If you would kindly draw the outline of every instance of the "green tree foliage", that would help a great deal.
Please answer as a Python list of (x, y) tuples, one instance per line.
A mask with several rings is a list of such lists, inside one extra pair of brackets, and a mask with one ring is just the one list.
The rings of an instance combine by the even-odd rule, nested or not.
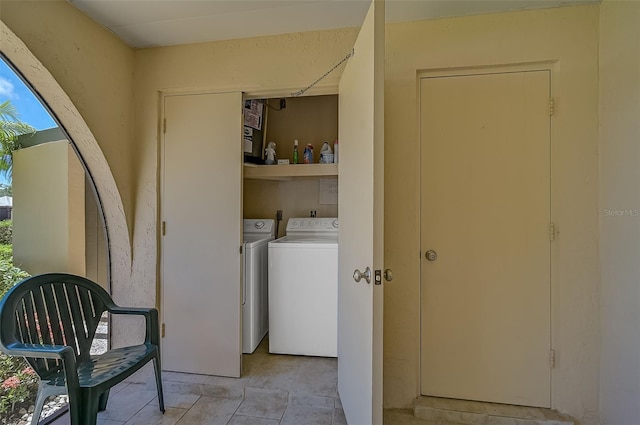
[(12, 245), (12, 220), (4, 220), (0, 222), (0, 245)]
[(0, 263), (3, 261), (12, 261), (12, 255), (13, 257), (12, 250), (12, 245), (2, 244), (0, 244)]
[[(34, 401), (37, 389), (38, 381), (38, 377), (22, 357), (11, 357), (4, 354), (0, 353), (0, 421), (7, 420), (12, 417), (17, 417), (18, 413), (20, 407), (28, 408)], [(6, 258), (0, 258), (0, 300), (16, 283), (29, 276), (29, 274), (14, 266), (10, 257)], [(0, 245), (5, 247), (8, 245)]]
[(27, 363), (22, 357), (9, 357), (0, 353), (0, 415), (11, 414), (16, 414), (17, 407), (28, 406), (33, 403), (34, 396), (36, 393), (39, 379), (36, 373)]
[(0, 103), (0, 172), (10, 180), (13, 163), (13, 152), (21, 147), (18, 141), (18, 136), (26, 134), (35, 134), (35, 128), (19, 120), (17, 111), (14, 105), (11, 104), (10, 99)]
[[(33, 403), (38, 385), (38, 377), (22, 357), (10, 357), (0, 353), (0, 421), (4, 423), (11, 418), (16, 417), (20, 407), (27, 407)], [(13, 163), (13, 152), (21, 147), (18, 141), (18, 136), (36, 133), (34, 128), (18, 119), (18, 112), (8, 99), (0, 104), (0, 174), (4, 175), (10, 182)], [(0, 299), (18, 282), (30, 275), (12, 264), (12, 227), (10, 219), (0, 223)], [(0, 185), (0, 196), (11, 196), (11, 185)]]
[[(35, 373), (28, 365), (24, 359), (19, 357), (11, 357), (4, 354), (0, 353), (0, 421), (4, 418), (16, 415), (19, 407), (28, 407), (34, 400), (37, 388), (38, 379)], [(2, 258), (0, 258), (0, 301), (6, 292), (14, 286), (19, 281), (29, 276), (27, 273), (16, 267), (12, 264), (11, 253), (11, 245), (0, 245), (2, 253)]]
[(2, 259), (0, 262), (0, 299), (17, 283), (27, 277), (29, 277), (28, 273), (13, 265), (11, 259)]
[(0, 184), (0, 196), (12, 196), (12, 185), (10, 184)]

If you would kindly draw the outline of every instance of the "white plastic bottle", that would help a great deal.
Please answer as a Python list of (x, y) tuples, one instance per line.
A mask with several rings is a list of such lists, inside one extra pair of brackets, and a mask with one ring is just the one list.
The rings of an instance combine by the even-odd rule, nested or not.
[(336, 139), (333, 146), (334, 154), (334, 163), (338, 163), (338, 140)]

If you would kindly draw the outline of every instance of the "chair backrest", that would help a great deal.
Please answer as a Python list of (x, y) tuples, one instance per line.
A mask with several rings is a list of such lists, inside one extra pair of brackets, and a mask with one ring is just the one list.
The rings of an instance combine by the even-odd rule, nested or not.
[[(90, 350), (101, 316), (108, 306), (114, 305), (112, 299), (104, 289), (95, 283), (85, 278), (67, 274), (52, 273), (30, 277), (18, 283), (8, 292), (0, 303), (0, 343), (4, 347), (16, 342), (29, 344), (64, 345), (74, 348), (78, 360), (89, 359)], [(54, 371), (59, 370), (62, 366), (60, 361), (30, 358), (26, 359), (38, 374), (43, 377)]]

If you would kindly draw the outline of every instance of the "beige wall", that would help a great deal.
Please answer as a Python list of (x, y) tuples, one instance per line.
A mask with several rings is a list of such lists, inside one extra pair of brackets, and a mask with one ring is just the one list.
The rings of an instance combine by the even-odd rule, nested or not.
[(67, 141), (57, 141), (19, 150), (14, 153), (13, 184), (14, 207), (13, 212), (13, 243), (14, 263), (32, 275), (50, 272), (67, 272), (81, 275), (85, 275), (85, 222), (84, 218), (85, 202), (84, 171), (74, 152)]
[(0, 3), (0, 18), (27, 46), (44, 65), (64, 90), (87, 123), (109, 163), (122, 198), (129, 226), (132, 228), (131, 213), (133, 202), (131, 166), (133, 125), (133, 75), (134, 51), (106, 29), (99, 26), (66, 1), (55, 0), (47, 1), (32, 1), (4, 0)]
[[(267, 124), (267, 143), (273, 141), (277, 143), (276, 153), (278, 158), (288, 159), (292, 162), (293, 143), (294, 139), (299, 139), (299, 161), (303, 162), (302, 154), (306, 145), (310, 143), (314, 149), (314, 163), (319, 162), (321, 147), (324, 141), (328, 141), (331, 147), (338, 136), (338, 95), (326, 95), (324, 96), (312, 96), (286, 99), (287, 107), (279, 112), (269, 108)], [(278, 99), (270, 100), (269, 105), (278, 106)]]
[(640, 334), (640, 286), (637, 281), (640, 274), (640, 194), (638, 187), (640, 180), (640, 2), (616, 1), (604, 1), (600, 7), (600, 160), (600, 224), (601, 228), (600, 255), (602, 274), (602, 323), (601, 399), (600, 403), (602, 423), (609, 425), (634, 425), (640, 423)]
[(110, 289), (110, 284), (108, 280), (108, 259), (106, 234), (101, 211), (99, 211), (93, 188), (91, 186), (91, 182), (85, 177), (85, 229), (86, 269), (86, 277), (102, 286), (109, 291)]
[(598, 71), (597, 66), (598, 6), (586, 6), (499, 14), (388, 25), (385, 97), (385, 262), (394, 272), (394, 281), (385, 287), (385, 407), (407, 407), (419, 392), (419, 319), (420, 315), (419, 172), (419, 136), (417, 106), (417, 73), (423, 70), (500, 65), (552, 60), (552, 88), (557, 108), (552, 124), (553, 165), (552, 214), (561, 231), (553, 247), (552, 320), (553, 346), (557, 352), (557, 363), (552, 380), (552, 407), (574, 415), (585, 423), (596, 423), (598, 404), (599, 333), (598, 208), (598, 154), (597, 133)]
[[(67, 152), (67, 159), (66, 163), (67, 171), (67, 195), (68, 239), (67, 249), (69, 253), (68, 260), (69, 271), (74, 274), (86, 276), (86, 233), (85, 220), (86, 212), (85, 181), (86, 181), (84, 169), (75, 152), (67, 140), (60, 142), (65, 145)], [(52, 162), (45, 166), (39, 166), (32, 168), (28, 171), (35, 174), (43, 172), (49, 168), (63, 165)], [(43, 187), (46, 187), (49, 182), (48, 177), (45, 172), (42, 179)], [(47, 211), (46, 206), (41, 205), (39, 209)], [(28, 196), (33, 199), (33, 194), (28, 191)]]
[[(315, 178), (286, 181), (254, 180), (245, 180), (243, 198), (244, 196), (243, 214), (244, 218), (275, 218), (277, 209), (283, 210), (283, 218), (279, 230), (279, 236), (284, 236), (288, 219), (292, 217), (309, 217), (311, 209), (317, 211), (317, 217), (338, 217), (338, 205), (324, 205), (319, 203), (319, 180)], [(337, 177), (325, 177), (336, 181)]]

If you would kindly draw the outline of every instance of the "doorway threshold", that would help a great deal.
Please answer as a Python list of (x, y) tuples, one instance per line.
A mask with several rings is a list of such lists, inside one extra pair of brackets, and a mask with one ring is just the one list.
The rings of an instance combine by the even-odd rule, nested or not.
[(572, 418), (551, 409), (463, 400), (422, 396), (414, 400), (413, 413), (415, 417), (438, 424), (483, 425), (574, 425), (578, 423)]

